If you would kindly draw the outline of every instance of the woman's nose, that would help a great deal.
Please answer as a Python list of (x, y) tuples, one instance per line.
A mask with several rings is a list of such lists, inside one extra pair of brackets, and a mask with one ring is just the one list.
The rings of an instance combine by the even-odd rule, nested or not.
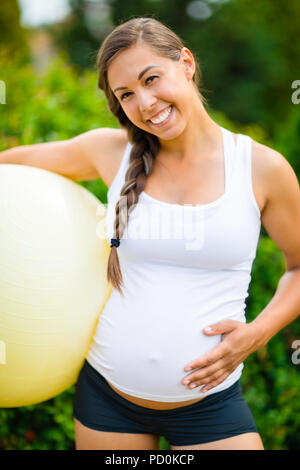
[(142, 113), (147, 115), (147, 114), (155, 105), (157, 100), (156, 99), (151, 93), (147, 92), (143, 91), (145, 92), (140, 93), (138, 98), (139, 104), (139, 108), (141, 112)]

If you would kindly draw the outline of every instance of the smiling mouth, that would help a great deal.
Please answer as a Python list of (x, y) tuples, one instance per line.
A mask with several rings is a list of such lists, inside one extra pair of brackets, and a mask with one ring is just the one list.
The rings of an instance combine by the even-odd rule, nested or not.
[(152, 123), (151, 124), (155, 125), (159, 125), (165, 123), (163, 122), (167, 121), (173, 109), (173, 105), (170, 105), (167, 109), (158, 114), (158, 116), (159, 117), (150, 119), (147, 121)]

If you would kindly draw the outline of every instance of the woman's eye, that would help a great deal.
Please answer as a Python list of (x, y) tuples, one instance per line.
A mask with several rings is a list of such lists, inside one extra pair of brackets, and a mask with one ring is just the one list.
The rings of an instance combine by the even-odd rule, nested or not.
[(127, 97), (125, 96), (131, 94), (129, 93), (125, 93), (121, 95), (121, 101), (123, 101), (124, 97)]
[[(148, 77), (145, 81), (146, 85), (150, 79), (150, 81), (149, 83), (150, 83), (154, 80), (152, 79), (158, 78), (158, 76), (152, 76)], [(122, 102), (125, 98), (126, 100), (127, 95), (129, 95), (132, 93), (128, 92), (121, 95), (121, 100)]]
[[(147, 84), (148, 80), (152, 79), (157, 78), (157, 76), (151, 76), (146, 79), (146, 82)], [(151, 81), (152, 81), (153, 80), (151, 80)]]

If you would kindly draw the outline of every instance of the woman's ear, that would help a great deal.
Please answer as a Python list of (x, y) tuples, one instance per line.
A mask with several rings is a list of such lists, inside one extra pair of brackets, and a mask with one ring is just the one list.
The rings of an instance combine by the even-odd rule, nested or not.
[(188, 48), (184, 47), (181, 49), (181, 53), (180, 62), (184, 68), (184, 72), (187, 78), (187, 79), (192, 80), (195, 73), (195, 71), (196, 67), (194, 58), (192, 53)]

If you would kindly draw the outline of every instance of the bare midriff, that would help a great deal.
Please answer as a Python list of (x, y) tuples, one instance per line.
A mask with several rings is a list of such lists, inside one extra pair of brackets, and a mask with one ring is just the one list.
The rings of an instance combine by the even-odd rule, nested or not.
[(197, 402), (201, 400), (206, 397), (202, 397), (197, 399), (179, 402), (162, 402), (143, 399), (138, 397), (134, 397), (131, 395), (126, 394), (122, 392), (116, 388), (109, 382), (108, 383), (114, 391), (127, 400), (139, 406), (159, 410), (166, 410), (178, 408), (184, 406), (190, 405)]

